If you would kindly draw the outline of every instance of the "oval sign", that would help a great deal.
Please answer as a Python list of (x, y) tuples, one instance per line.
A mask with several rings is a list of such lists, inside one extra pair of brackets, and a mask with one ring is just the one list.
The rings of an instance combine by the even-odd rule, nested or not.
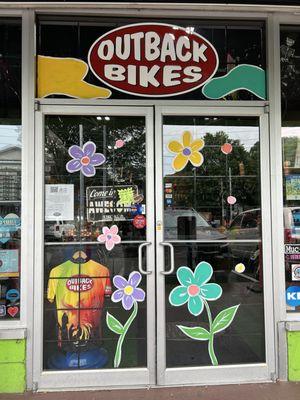
[(124, 26), (108, 32), (97, 39), (90, 48), (88, 58), (90, 68), (96, 77), (109, 86), (120, 91), (138, 96), (153, 97), (164, 97), (178, 95), (192, 91), (203, 85), (216, 73), (218, 66), (218, 55), (211, 43), (197, 33), (189, 33), (187, 28), (159, 23), (141, 23)]

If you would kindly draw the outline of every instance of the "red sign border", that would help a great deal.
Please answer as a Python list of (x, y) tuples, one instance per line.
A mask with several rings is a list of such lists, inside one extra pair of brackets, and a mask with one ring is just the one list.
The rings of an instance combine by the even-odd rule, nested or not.
[(182, 30), (186, 33), (186, 28), (175, 25), (163, 23), (153, 22), (147, 22), (143, 23), (140, 23), (125, 25), (122, 26), (109, 31), (104, 34), (96, 39), (91, 46), (89, 50), (87, 59), (89, 67), (93, 74), (98, 79), (107, 86), (115, 90), (131, 95), (141, 97), (149, 97), (153, 98), (170, 97), (177, 96), (191, 92), (198, 89), (203, 86), (213, 78), (217, 71), (219, 66), (219, 59), (218, 54), (215, 48), (211, 43), (211, 42), (201, 35), (195, 32), (191, 33), (197, 36), (209, 44), (214, 52), (216, 57), (216, 65), (215, 69), (211, 75), (208, 79), (197, 86), (193, 87), (188, 90), (176, 93), (160, 95), (142, 94), (130, 92), (116, 87), (108, 83), (97, 74), (94, 70), (90, 62), (90, 57), (92, 50), (96, 44), (99, 40), (104, 38), (111, 33), (126, 28), (134, 26), (157, 25), (163, 26), (167, 26), (173, 28), (177, 28), (178, 30)]

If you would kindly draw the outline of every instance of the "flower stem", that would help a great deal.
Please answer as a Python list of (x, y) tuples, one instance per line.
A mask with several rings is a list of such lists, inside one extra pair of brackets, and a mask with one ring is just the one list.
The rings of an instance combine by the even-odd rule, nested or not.
[(208, 344), (208, 350), (211, 361), (213, 366), (217, 366), (218, 365), (218, 361), (215, 354), (214, 349), (214, 335), (212, 332), (212, 318), (210, 309), (208, 304), (206, 300), (204, 298), (203, 301), (207, 312), (209, 323), (209, 328), (210, 336)]
[(137, 314), (138, 308), (137, 302), (135, 300), (134, 303), (134, 308), (132, 313), (128, 319), (124, 326), (124, 329), (122, 333), (119, 337), (117, 344), (114, 360), (114, 368), (118, 368), (120, 364), (122, 356), (122, 345), (125, 338), (127, 332), (132, 323), (135, 318)]

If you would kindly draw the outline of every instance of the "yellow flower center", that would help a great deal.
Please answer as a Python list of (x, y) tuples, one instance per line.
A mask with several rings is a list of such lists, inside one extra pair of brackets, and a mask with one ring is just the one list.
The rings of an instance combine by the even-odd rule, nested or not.
[(131, 295), (133, 292), (133, 287), (129, 285), (124, 288), (124, 293), (127, 295)]

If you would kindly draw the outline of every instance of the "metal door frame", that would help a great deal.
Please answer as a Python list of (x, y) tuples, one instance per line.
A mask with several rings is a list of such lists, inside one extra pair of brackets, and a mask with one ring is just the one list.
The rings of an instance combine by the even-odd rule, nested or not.
[[(212, 107), (200, 106), (174, 106), (156, 107), (155, 111), (156, 119), (155, 126), (156, 160), (156, 213), (157, 285), (157, 307), (160, 311), (157, 316), (157, 385), (200, 385), (271, 381), (275, 379), (276, 373), (275, 323), (274, 318), (273, 272), (271, 237), (271, 215), (270, 158), (268, 116), (265, 107), (224, 107), (220, 106)], [(164, 250), (160, 243), (164, 241), (163, 216), (164, 203), (163, 198), (163, 151), (162, 124), (164, 115), (185, 116), (230, 116), (243, 117), (255, 116), (259, 118), (260, 138), (261, 206), (263, 215), (262, 222), (262, 235), (264, 272), (263, 276), (264, 282), (265, 347), (266, 351), (266, 363), (244, 364), (229, 365), (221, 366), (166, 368), (166, 346), (165, 337), (166, 333), (165, 322), (165, 281), (162, 273), (165, 269), (164, 262)]]
[[(155, 277), (154, 268), (155, 264), (154, 209), (154, 152), (153, 107), (103, 106), (79, 106), (43, 105), (35, 115), (36, 140), (35, 147), (36, 160), (35, 169), (35, 245), (34, 302), (35, 306), (34, 317), (33, 344), (33, 385), (35, 390), (85, 388), (104, 388), (153, 385), (156, 381), (155, 360)], [(147, 291), (146, 295), (147, 307), (147, 368), (128, 368), (112, 369), (57, 371), (43, 371), (43, 319), (44, 285), (43, 281), (44, 265), (44, 143), (44, 123), (45, 115), (86, 115), (90, 116), (104, 114), (110, 116), (145, 116), (146, 140), (146, 174), (147, 178), (146, 193), (147, 225), (147, 234), (146, 241), (152, 243), (147, 248), (147, 269), (153, 272), (147, 276)]]

